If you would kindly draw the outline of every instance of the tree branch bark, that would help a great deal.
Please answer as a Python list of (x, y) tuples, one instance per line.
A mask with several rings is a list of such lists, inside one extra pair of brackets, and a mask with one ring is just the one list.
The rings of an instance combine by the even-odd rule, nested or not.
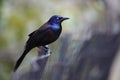
[(42, 79), (42, 75), (44, 71), (48, 58), (50, 55), (50, 49), (47, 47), (39, 47), (38, 55), (37, 59), (33, 60), (31, 66), (30, 73), (29, 80), (41, 80)]

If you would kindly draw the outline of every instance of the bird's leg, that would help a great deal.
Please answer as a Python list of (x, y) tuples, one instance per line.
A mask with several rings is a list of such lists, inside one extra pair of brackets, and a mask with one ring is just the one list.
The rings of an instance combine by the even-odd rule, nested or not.
[(51, 52), (49, 53), (52, 53), (49, 48), (48, 45), (43, 45), (45, 46), (41, 46), (46, 52), (49, 51)]
[(37, 53), (41, 53), (37, 55), (42, 59), (49, 56), (51, 53), (50, 48), (49, 50), (48, 45), (44, 45), (46, 46), (40, 46), (39, 48), (39, 52)]
[(42, 49), (46, 52), (47, 52), (49, 48), (48, 49), (48, 45), (44, 45), (46, 46), (41, 46)]
[(49, 45), (45, 45), (46, 46), (42, 46), (44, 47), (42, 48), (49, 49), (48, 46)]

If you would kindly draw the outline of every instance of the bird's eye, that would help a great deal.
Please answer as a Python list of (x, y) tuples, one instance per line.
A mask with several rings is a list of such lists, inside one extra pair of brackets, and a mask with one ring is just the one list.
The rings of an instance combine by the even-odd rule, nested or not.
[(63, 18), (61, 17), (57, 17), (57, 20), (61, 20)]
[(57, 16), (57, 20), (60, 20), (59, 16), (58, 18)]

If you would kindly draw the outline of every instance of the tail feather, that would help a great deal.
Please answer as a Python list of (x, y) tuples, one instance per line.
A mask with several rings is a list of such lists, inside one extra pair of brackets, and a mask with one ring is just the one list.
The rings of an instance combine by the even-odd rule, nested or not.
[(16, 71), (22, 62), (26, 55), (30, 50), (26, 49), (25, 49), (23, 53), (20, 57), (16, 63), (15, 67), (14, 68), (14, 73)]

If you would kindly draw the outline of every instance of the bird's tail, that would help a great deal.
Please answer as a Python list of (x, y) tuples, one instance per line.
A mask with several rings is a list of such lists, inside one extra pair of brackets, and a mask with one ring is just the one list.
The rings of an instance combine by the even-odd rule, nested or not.
[(15, 66), (14, 69), (14, 73), (16, 71), (22, 62), (26, 55), (31, 49), (25, 49), (23, 53), (17, 61)]

